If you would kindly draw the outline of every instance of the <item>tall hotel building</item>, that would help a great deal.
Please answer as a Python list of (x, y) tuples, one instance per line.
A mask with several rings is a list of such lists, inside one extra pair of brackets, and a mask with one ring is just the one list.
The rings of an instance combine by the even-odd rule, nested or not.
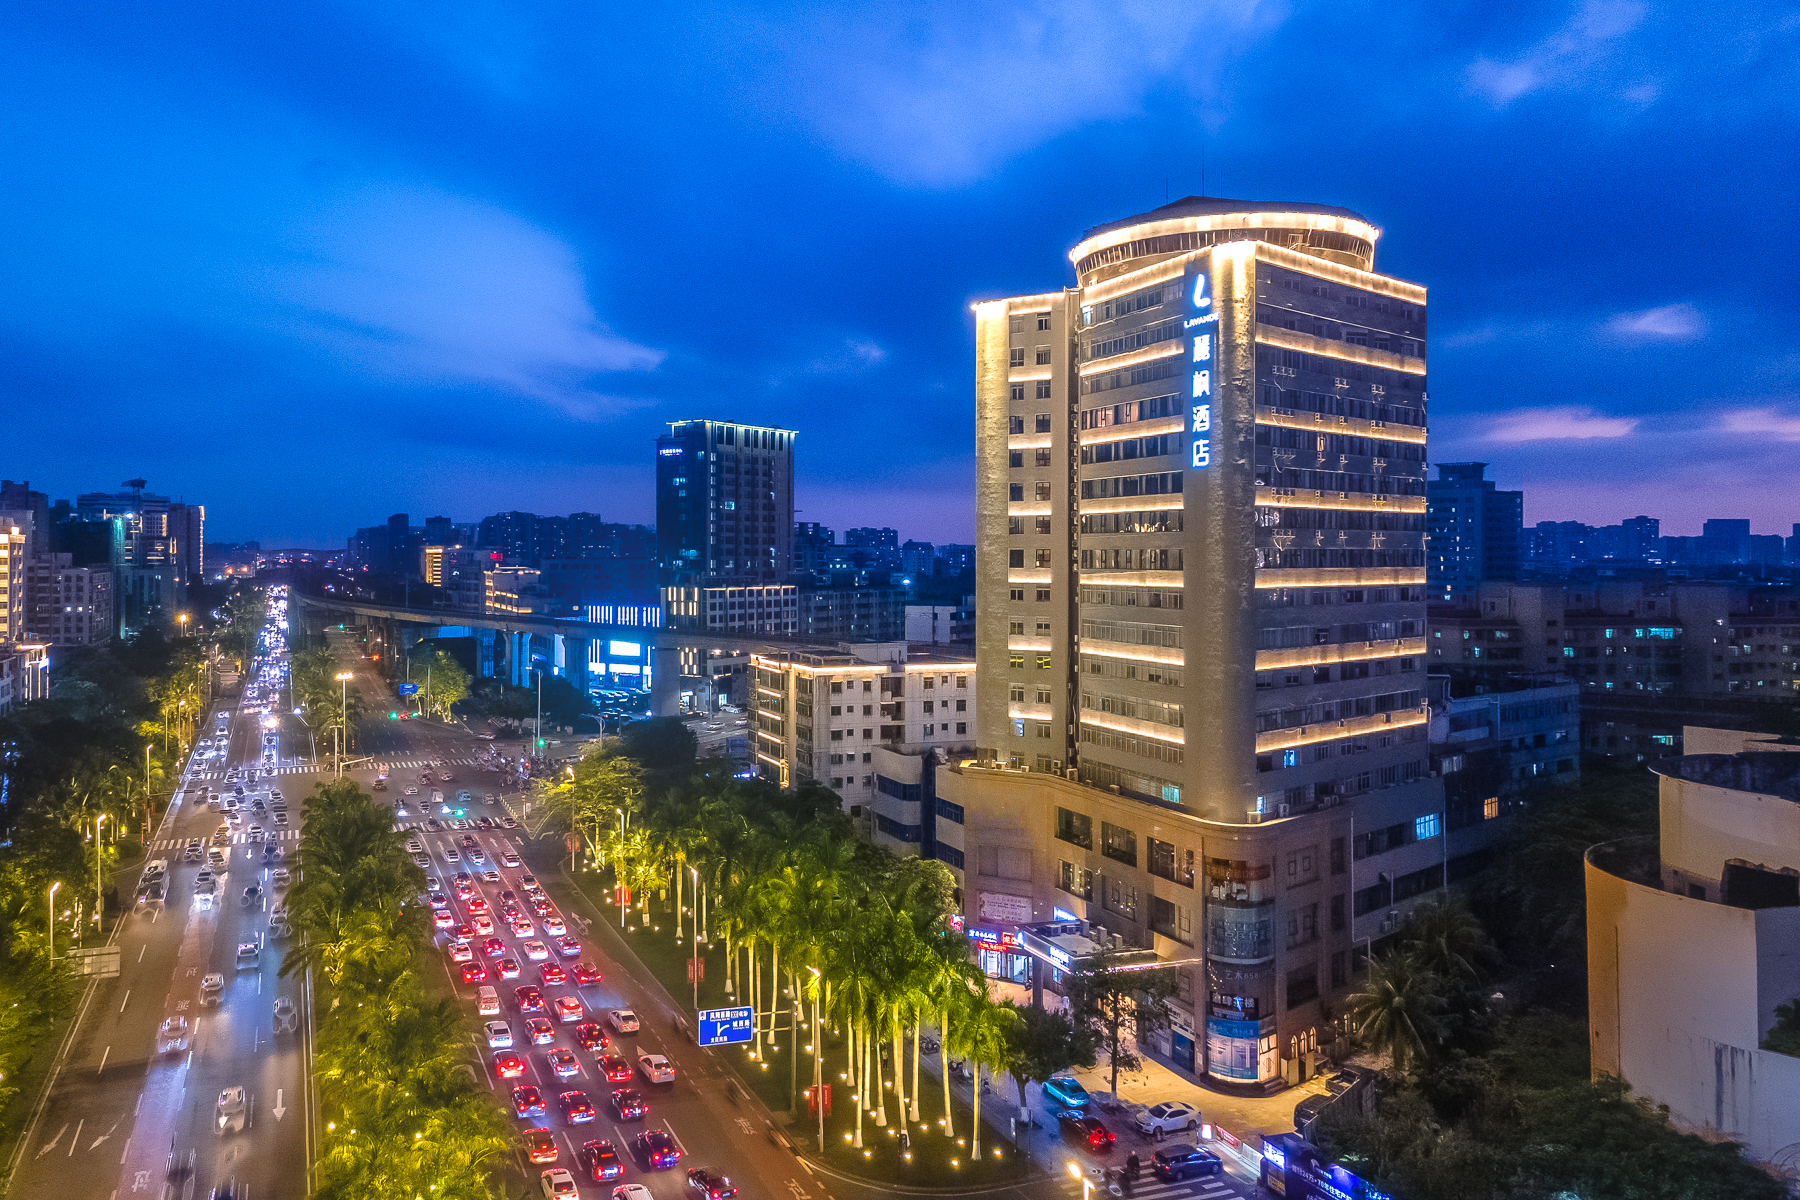
[(1070, 253), (1076, 286), (976, 305), (978, 758), (939, 788), (968, 808), (966, 890), (975, 936), (1018, 953), (983, 953), (984, 967), (1042, 992), (1085, 947), (1154, 954), (1179, 969), (1184, 989), (1176, 1029), (1155, 1047), (1183, 1069), (1254, 1088), (1293, 1080), (1330, 1029), (1330, 1000), (1347, 990), (1361, 949), (1397, 929), (1402, 901), (1438, 889), (1455, 869), (1439, 836), (1443, 790), (1430, 776), (1425, 682), (1425, 288), (1374, 272), (1375, 226), (1344, 208), (1194, 197), (1090, 231)]

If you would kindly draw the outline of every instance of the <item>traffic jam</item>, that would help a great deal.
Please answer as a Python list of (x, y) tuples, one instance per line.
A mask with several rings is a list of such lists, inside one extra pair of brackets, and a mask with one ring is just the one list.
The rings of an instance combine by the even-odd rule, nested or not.
[(676, 1084), (676, 1069), (668, 1057), (636, 1047), (640, 1018), (629, 1008), (612, 1007), (598, 960), (521, 860), (509, 834), (516, 824), (490, 792), (478, 799), (448, 768), (426, 768), (395, 800), (395, 816), (413, 860), (427, 875), (427, 902), (457, 997), (475, 1006), (488, 1082), (520, 1125), (521, 1153), (537, 1170), (544, 1197), (578, 1196), (582, 1187), (610, 1187), (617, 1200), (651, 1200), (647, 1189), (626, 1180), (686, 1169), (687, 1184), (709, 1200), (726, 1200), (737, 1192), (724, 1176), (686, 1162), (686, 1148), (655, 1110)]

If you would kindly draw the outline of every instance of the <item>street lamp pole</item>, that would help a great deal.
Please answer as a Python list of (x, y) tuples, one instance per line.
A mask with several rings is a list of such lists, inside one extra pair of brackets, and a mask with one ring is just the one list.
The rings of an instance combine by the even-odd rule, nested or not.
[(102, 825), (107, 815), (103, 813), (96, 816), (95, 822), (96, 826), (96, 923), (100, 924), (103, 907), (103, 899), (101, 836)]
[(344, 754), (347, 746), (347, 683), (353, 676), (353, 672), (339, 672), (334, 676), (340, 683), (341, 702), (338, 726), (339, 746), (337, 754), (336, 777), (342, 779)]
[[(812, 1047), (814, 1062), (813, 1102), (818, 1116), (818, 1131), (820, 1154), (825, 1152), (825, 1106), (822, 1071), (823, 1061), (819, 1007), (822, 976), (818, 968), (809, 965), (808, 969), (813, 978), (814, 1041)], [(900, 1065), (896, 1062), (896, 1071)]]
[(54, 962), (54, 898), (57, 891), (62, 885), (60, 880), (51, 885), (48, 895), (48, 951), (50, 960)]
[[(614, 865), (615, 873), (615, 889), (619, 901), (621, 932), (625, 928), (626, 891), (619, 857), (615, 857)], [(621, 818), (620, 849), (622, 855), (627, 827), (626, 814), (622, 807), (614, 806)]]

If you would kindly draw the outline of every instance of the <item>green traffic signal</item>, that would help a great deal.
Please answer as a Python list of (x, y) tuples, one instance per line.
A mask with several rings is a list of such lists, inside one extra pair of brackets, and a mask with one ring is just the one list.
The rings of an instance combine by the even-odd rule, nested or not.
[(390, 712), (389, 716), (391, 720), (398, 719), (398, 712)]
[(536, 744), (541, 747), (546, 745), (546, 739), (538, 738)]

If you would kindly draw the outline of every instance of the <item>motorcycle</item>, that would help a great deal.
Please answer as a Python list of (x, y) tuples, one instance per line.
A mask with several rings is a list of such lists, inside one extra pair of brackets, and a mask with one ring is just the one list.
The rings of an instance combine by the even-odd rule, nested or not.
[(929, 1036), (924, 1036), (919, 1039), (919, 1047), (922, 1053), (929, 1054), (936, 1054), (940, 1049), (940, 1043), (937, 1038)]

